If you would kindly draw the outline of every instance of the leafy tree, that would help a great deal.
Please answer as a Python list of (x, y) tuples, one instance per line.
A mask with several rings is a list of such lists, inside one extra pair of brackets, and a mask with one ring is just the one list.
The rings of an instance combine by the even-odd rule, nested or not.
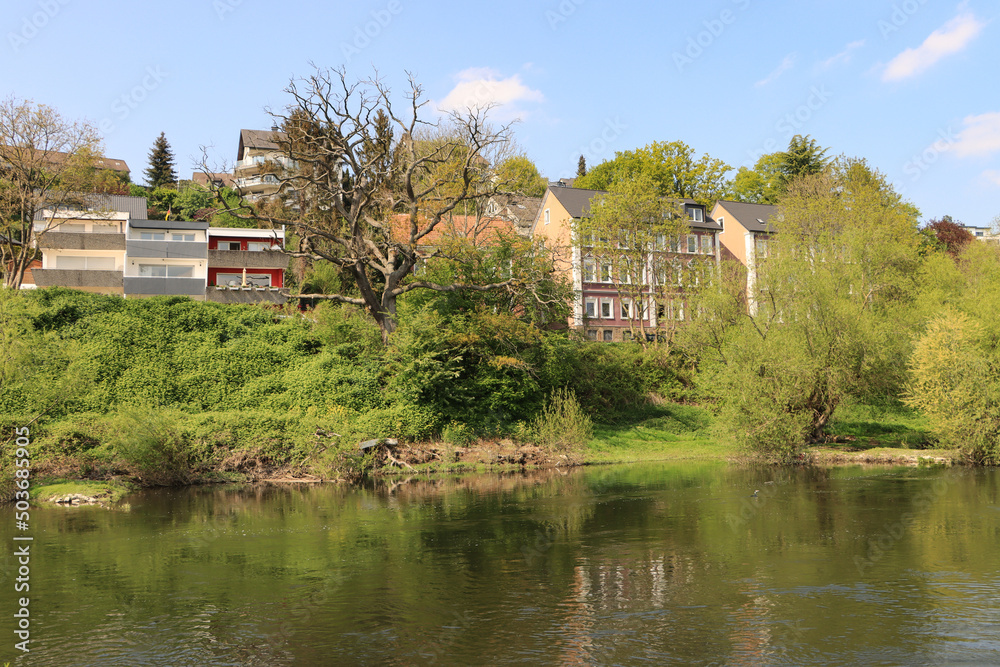
[[(589, 216), (579, 219), (574, 230), (583, 254), (584, 281), (610, 280), (621, 300), (631, 305), (633, 313), (629, 321), (630, 331), (645, 345), (647, 328), (655, 321), (658, 326), (674, 324), (671, 319), (657, 320), (657, 305), (669, 307), (670, 301), (678, 298), (679, 287), (690, 267), (681, 263), (671, 252), (689, 228), (686, 217), (675, 202), (658, 195), (656, 185), (648, 175), (641, 174), (632, 178), (613, 183), (607, 192), (594, 198), (591, 203)], [(662, 330), (670, 331), (669, 326), (664, 326)]]
[(655, 185), (657, 194), (663, 197), (682, 198), (691, 198), (709, 207), (716, 201), (727, 197), (730, 190), (726, 175), (732, 168), (720, 160), (705, 155), (696, 159), (692, 148), (680, 141), (668, 142), (654, 142), (642, 148), (616, 153), (615, 158), (594, 167), (584, 176), (576, 179), (575, 187), (602, 190), (608, 190), (612, 183), (643, 175), (651, 179)]
[(168, 185), (176, 184), (177, 178), (174, 169), (174, 158), (168, 142), (165, 137), (165, 133), (161, 132), (154, 144), (148, 156), (150, 166), (144, 171), (149, 188), (158, 188)]
[(886, 177), (858, 160), (842, 160), (827, 172), (806, 176), (794, 181), (782, 203), (777, 231), (767, 258), (758, 262), (757, 292), (748, 296), (754, 307), (747, 309), (733, 307), (738, 298), (718, 292), (734, 285), (723, 280), (699, 305), (696, 321), (686, 341), (691, 351), (702, 356), (702, 382), (720, 405), (721, 422), (739, 443), (779, 457), (791, 456), (804, 443), (823, 439), (824, 428), (840, 404), (849, 400), (890, 399), (899, 395), (904, 382), (903, 361), (907, 356), (914, 301), (919, 290), (917, 212), (893, 190)]
[(180, 219), (189, 221), (199, 219), (199, 215), (203, 218), (211, 212), (205, 212), (212, 205), (212, 194), (206, 189), (197, 185), (189, 184), (177, 193), (177, 196), (173, 203), (176, 207), (176, 212), (180, 217)]
[(733, 198), (740, 202), (775, 205), (785, 191), (785, 183), (782, 169), (783, 165), (782, 153), (771, 153), (760, 156), (752, 169), (740, 167), (732, 183)]
[[(510, 126), (495, 128), (487, 124), (488, 107), (452, 113), (447, 120), (433, 125), (419, 117), (424, 103), (421, 87), (411, 79), (405, 104), (399, 106), (381, 81), (350, 82), (345, 71), (317, 69), (308, 79), (292, 81), (286, 90), (293, 99), (286, 113), (274, 116), (287, 129), (281, 152), (298, 166), (293, 173), (278, 173), (279, 195), (292, 192), (308, 206), (296, 212), (287, 208), (254, 212), (249, 215), (268, 224), (284, 223), (293, 227), (301, 242), (290, 254), (335, 264), (349, 275), (359, 295), (339, 294), (302, 295), (358, 305), (366, 309), (380, 326), (385, 342), (397, 327), (397, 301), (401, 295), (421, 289), (443, 292), (533, 289), (535, 282), (513, 277), (491, 284), (438, 283), (412, 276), (417, 263), (437, 255), (437, 249), (427, 241), (439, 226), (466, 207), (483, 208), (491, 196), (506, 191), (509, 185), (495, 170), (511, 143)], [(400, 139), (392, 149), (378, 138), (378, 110), (400, 129)], [(398, 171), (386, 180), (376, 165), (397, 164)]]
[(585, 156), (581, 154), (578, 161), (577, 177), (581, 177), (586, 176), (587, 172), (587, 168)]
[(925, 228), (930, 230), (940, 245), (952, 256), (956, 256), (971, 242), (976, 239), (970, 231), (960, 224), (955, 222), (950, 216), (946, 215), (939, 219), (933, 219)]
[(54, 108), (10, 97), (0, 103), (0, 268), (3, 272), (3, 286), (11, 288), (20, 288), (25, 271), (36, 256), (36, 241), (57, 223), (50, 222), (36, 230), (35, 214), (47, 209), (81, 206), (89, 193), (112, 191), (118, 179), (107, 170), (96, 167), (102, 155), (99, 136), (95, 128), (87, 123), (66, 121)]
[(535, 164), (526, 155), (513, 155), (500, 162), (497, 166), (497, 172), (500, 178), (508, 184), (509, 189), (512, 194), (523, 195), (533, 197), (541, 197), (547, 188), (547, 182), (540, 174)]
[(972, 463), (991, 465), (1000, 464), (1000, 369), (1000, 359), (981, 323), (961, 312), (948, 311), (930, 322), (925, 333), (916, 343), (911, 363), (913, 378), (905, 402), (927, 416), (935, 433), (946, 445), (958, 447)]

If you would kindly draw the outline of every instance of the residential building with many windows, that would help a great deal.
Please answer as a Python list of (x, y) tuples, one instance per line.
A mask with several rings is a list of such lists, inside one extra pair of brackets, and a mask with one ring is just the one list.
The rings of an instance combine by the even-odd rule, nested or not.
[(675, 202), (686, 218), (687, 230), (678, 237), (656, 236), (651, 246), (631, 255), (638, 257), (637, 265), (625, 270), (596, 251), (593, 239), (576, 238), (575, 222), (589, 215), (591, 200), (605, 193), (598, 191), (559, 186), (549, 188), (543, 197), (532, 230), (533, 236), (544, 240), (545, 245), (557, 255), (556, 269), (568, 278), (572, 285), (574, 298), (568, 325), (591, 339), (609, 341), (628, 340), (638, 328), (648, 337), (661, 335), (689, 317), (684, 291), (688, 281), (699, 281), (712, 275), (719, 261), (718, 224), (708, 216), (704, 206), (692, 200), (680, 200)]
[(83, 209), (43, 210), (36, 221), (36, 243), (42, 255), (41, 263), (32, 266), (31, 279), (25, 287), (65, 286), (86, 291), (135, 297), (162, 295), (185, 295), (197, 300), (282, 303), (288, 298), (280, 293), (289, 256), (283, 254), (284, 230), (212, 228), (205, 222), (147, 220), (145, 198), (101, 195), (90, 198), (91, 205)]

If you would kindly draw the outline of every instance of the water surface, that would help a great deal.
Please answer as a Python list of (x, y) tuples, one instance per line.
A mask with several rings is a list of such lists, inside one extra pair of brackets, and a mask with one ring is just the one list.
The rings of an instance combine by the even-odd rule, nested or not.
[[(746, 469), (714, 464), (659, 464), (456, 478), (404, 478), (363, 487), (323, 486), (208, 487), (144, 492), (131, 497), (129, 511), (57, 507), (32, 509), (31, 653), (18, 659), (10, 638), (0, 645), (0, 660), (19, 665), (657, 665), (1000, 664), (1000, 474), (997, 470), (884, 468)], [(13, 637), (13, 559), (6, 549), (0, 637)], [(5, 544), (12, 545), (13, 520), (0, 527)]]

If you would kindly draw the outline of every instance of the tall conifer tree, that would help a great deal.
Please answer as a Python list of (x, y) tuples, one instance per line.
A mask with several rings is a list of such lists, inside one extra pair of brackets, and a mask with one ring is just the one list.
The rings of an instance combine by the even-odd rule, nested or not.
[(160, 136), (156, 139), (149, 155), (149, 166), (144, 173), (149, 187), (153, 188), (176, 183), (177, 179), (174, 169), (174, 158), (170, 146), (165, 137), (165, 133), (161, 132)]

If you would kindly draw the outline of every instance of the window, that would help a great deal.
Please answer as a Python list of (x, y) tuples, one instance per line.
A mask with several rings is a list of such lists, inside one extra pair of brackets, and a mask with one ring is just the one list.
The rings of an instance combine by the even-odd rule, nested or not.
[(655, 243), (655, 249), (659, 251), (665, 251), (667, 248), (667, 238), (665, 234), (661, 233), (657, 233)]
[(596, 298), (586, 298), (584, 304), (584, 313), (587, 318), (597, 318), (597, 312), (598, 302)]
[(155, 264), (151, 265), (139, 265), (139, 273), (140, 277), (162, 277), (189, 278), (193, 277), (194, 269), (194, 265), (176, 265)]
[(218, 250), (224, 250), (239, 251), (241, 248), (240, 242), (236, 241), (221, 241), (217, 243)]
[(702, 222), (704, 218), (702, 209), (694, 207), (688, 208), (689, 217), (691, 221), (698, 222)]
[(604, 329), (603, 332), (603, 340), (606, 342), (613, 342), (613, 337), (614, 331), (611, 329)]
[(621, 299), (620, 305), (621, 319), (627, 321), (632, 319), (633, 305), (631, 300)]
[(724, 228), (724, 217), (721, 217), (721, 216), (715, 221), (717, 221), (720, 226), (720, 227)]
[(544, 209), (544, 224), (547, 225), (550, 223), (550, 209)]
[(144, 231), (139, 234), (140, 240), (146, 240), (161, 241), (165, 240), (165, 232)]
[(608, 298), (606, 299), (600, 299), (600, 314), (601, 318), (606, 319), (613, 319), (614, 316), (613, 311), (613, 299)]
[(593, 247), (593, 238), (592, 234), (580, 234), (580, 240), (581, 246), (586, 247)]
[(248, 242), (247, 247), (248, 251), (256, 252), (265, 251), (270, 248), (270, 243), (264, 242)]
[(587, 330), (586, 331), (586, 336), (588, 340), (595, 341), (597, 340), (597, 330), (589, 329)]
[(69, 233), (82, 233), (86, 231), (85, 225), (81, 223), (64, 223), (55, 227), (53, 231)]
[(57, 256), (55, 268), (67, 270), (108, 270), (113, 271), (115, 268), (115, 257), (63, 256)]
[(600, 267), (600, 282), (607, 283), (612, 283), (612, 263), (602, 263)]
[(712, 236), (708, 235), (702, 235), (701, 238), (701, 252), (704, 254), (710, 255), (714, 254), (714, 240)]
[(687, 253), (695, 254), (698, 250), (698, 237), (695, 235), (687, 235)]
[[(241, 271), (240, 273), (218, 273), (216, 276), (216, 285), (236, 287), (243, 285), (243, 275)], [(247, 285), (262, 286), (271, 286), (271, 276), (268, 274), (253, 274), (247, 273), (246, 280)]]
[(583, 260), (583, 282), (597, 282), (597, 264), (595, 260), (591, 258)]
[(755, 238), (755, 254), (758, 259), (768, 257), (768, 242), (766, 238)]
[(119, 225), (116, 223), (97, 223), (95, 222), (92, 226), (92, 233), (119, 233)]
[(171, 241), (195, 241), (195, 233), (171, 233)]

